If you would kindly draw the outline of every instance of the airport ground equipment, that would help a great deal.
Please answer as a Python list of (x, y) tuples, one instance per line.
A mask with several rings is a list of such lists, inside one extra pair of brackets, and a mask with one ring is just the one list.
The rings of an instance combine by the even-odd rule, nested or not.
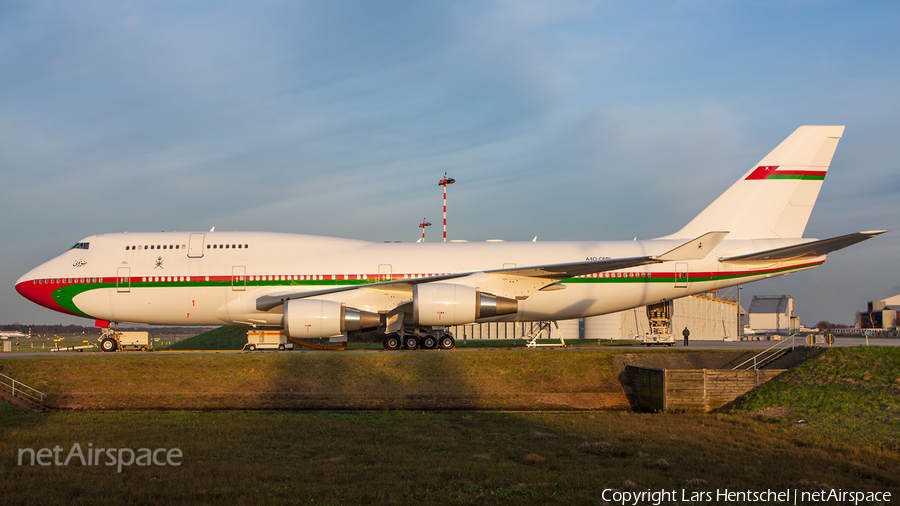
[(103, 328), (98, 339), (100, 346), (100, 350), (104, 352), (127, 351), (147, 351), (152, 349), (149, 338), (149, 332), (139, 332), (131, 331), (127, 332), (121, 331), (115, 328)]
[(55, 348), (50, 348), (49, 352), (71, 351), (75, 351), (82, 352), (85, 350), (97, 348), (97, 344), (91, 342), (87, 340), (81, 341), (85, 344), (77, 346), (76, 345), (70, 346), (60, 346), (59, 342), (63, 339), (58, 340), (54, 339), (56, 342)]
[[(526, 347), (530, 348), (543, 347), (566, 347), (567, 345), (556, 321), (545, 321), (547, 322), (542, 322), (528, 334), (525, 337), (527, 342)], [(555, 327), (558, 336), (560, 340), (560, 344), (540, 344), (536, 342), (546, 329), (548, 336), (552, 335), (552, 327)]]
[(340, 342), (340, 344), (335, 346), (322, 345), (306, 342), (301, 339), (295, 338), (288, 336), (287, 339), (293, 343), (309, 348), (318, 350), (329, 351), (341, 351), (346, 349), (347, 344), (346, 340)]
[(673, 310), (673, 305), (672, 301), (665, 301), (660, 303), (647, 306), (647, 314), (649, 322), (649, 331), (645, 333), (642, 339), (642, 344), (646, 346), (660, 345), (663, 346), (674, 346), (675, 342), (675, 337), (672, 332), (671, 327), (671, 318)]
[(293, 350), (295, 341), (291, 339), (292, 343), (288, 341), (288, 337), (283, 330), (248, 330), (247, 335), (248, 341), (247, 350), (251, 351), (260, 350), (277, 350), (281, 351), (288, 350)]

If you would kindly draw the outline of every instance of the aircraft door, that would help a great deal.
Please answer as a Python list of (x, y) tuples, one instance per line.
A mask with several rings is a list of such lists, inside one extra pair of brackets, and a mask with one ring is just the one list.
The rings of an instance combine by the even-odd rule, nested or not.
[(205, 233), (194, 233), (190, 235), (188, 255), (189, 258), (200, 258), (204, 256), (204, 243)]
[(378, 266), (379, 278), (379, 282), (391, 281), (392, 277), (392, 264), (381, 264)]
[(232, 281), (232, 285), (233, 291), (246, 291), (246, 266), (233, 266)]
[(117, 293), (130, 293), (130, 267), (119, 267), (117, 271)]
[(676, 273), (675, 288), (687, 288), (688, 284), (688, 263), (675, 263)]

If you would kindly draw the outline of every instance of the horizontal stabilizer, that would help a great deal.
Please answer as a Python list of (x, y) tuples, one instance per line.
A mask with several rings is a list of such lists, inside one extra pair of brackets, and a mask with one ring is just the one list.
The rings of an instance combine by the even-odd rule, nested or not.
[(709, 252), (713, 250), (730, 232), (709, 232), (674, 249), (656, 258), (662, 261), (675, 261), (698, 260), (705, 258)]
[(814, 241), (798, 245), (780, 248), (738, 256), (719, 259), (722, 262), (739, 262), (780, 260), (805, 256), (814, 257), (825, 255), (829, 253), (858, 243), (886, 232), (884, 229), (879, 231), (865, 231), (828, 239)]

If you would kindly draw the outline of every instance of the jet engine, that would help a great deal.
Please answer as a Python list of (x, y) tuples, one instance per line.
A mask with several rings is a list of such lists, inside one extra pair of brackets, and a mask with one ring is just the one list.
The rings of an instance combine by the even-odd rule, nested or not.
[(484, 293), (478, 291), (473, 287), (463, 285), (444, 283), (427, 283), (413, 286), (413, 314), (415, 324), (426, 326), (447, 326), (473, 323), (477, 319), (512, 314), (517, 312), (519, 304), (516, 300)]
[(347, 308), (339, 302), (317, 299), (297, 299), (284, 302), (283, 325), (286, 335), (295, 338), (311, 338), (332, 337), (341, 335), (345, 332), (378, 327), (381, 323), (380, 314)]

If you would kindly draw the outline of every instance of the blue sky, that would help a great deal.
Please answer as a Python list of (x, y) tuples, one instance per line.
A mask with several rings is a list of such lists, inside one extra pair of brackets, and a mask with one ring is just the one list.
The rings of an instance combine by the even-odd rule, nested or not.
[(297, 232), (374, 240), (416, 241), (422, 216), (438, 225), (441, 211), (439, 180), (445, 171), (459, 181), (450, 188), (450, 237), (473, 240), (581, 240), (653, 238), (679, 229), (797, 127), (804, 124), (847, 124), (805, 236), (823, 238), (872, 228), (895, 231), (834, 255), (820, 269), (745, 286), (744, 294), (791, 294), (802, 322), (812, 325), (821, 319), (849, 323), (866, 302), (900, 293), (900, 169), (900, 6), (892, 2), (775, 1), (771, 2), (666, 1), (655, 2), (525, 1), (492, 2), (78, 2), (0, 1), (0, 185), (3, 189), (3, 266), (0, 272), (0, 323), (90, 323), (37, 307), (14, 292), (16, 278), (86, 236), (105, 232), (171, 230), (256, 230)]

